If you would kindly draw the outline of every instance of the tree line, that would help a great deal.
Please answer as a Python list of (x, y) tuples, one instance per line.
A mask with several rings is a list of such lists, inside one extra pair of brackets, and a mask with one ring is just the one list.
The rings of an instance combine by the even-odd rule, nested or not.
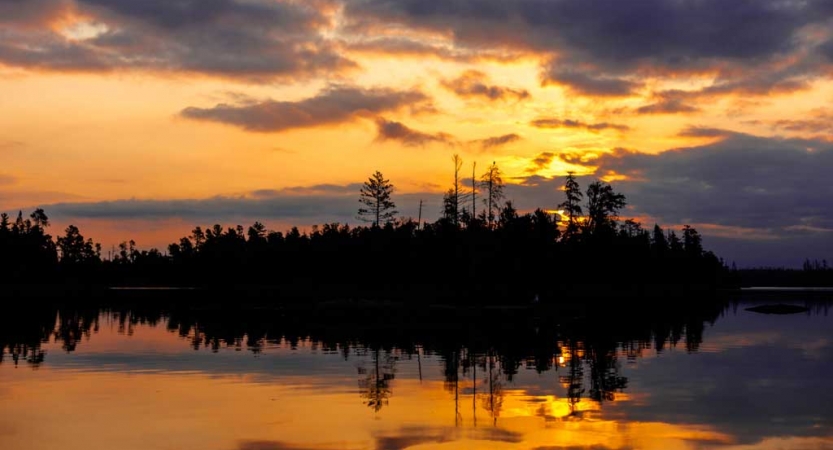
[(434, 298), (458, 301), (517, 298), (556, 301), (559, 297), (630, 292), (642, 294), (655, 289), (710, 288), (726, 284), (728, 270), (719, 258), (703, 248), (701, 235), (692, 227), (666, 231), (656, 224), (651, 230), (632, 220), (621, 220), (620, 213), (628, 202), (609, 184), (597, 180), (583, 190), (572, 172), (566, 176), (558, 212), (541, 209), (522, 214), (505, 195), (505, 184), (499, 167), (493, 163), (477, 178), (474, 165), (469, 186), (465, 186), (461, 159), (455, 154), (453, 184), (445, 193), (439, 219), (433, 222), (400, 217), (396, 209), (395, 186), (378, 170), (360, 188), (357, 218), (366, 224), (354, 227), (340, 223), (324, 224), (303, 232), (296, 226), (286, 232), (269, 230), (259, 221), (248, 227), (196, 226), (190, 234), (169, 245), (167, 251), (138, 249), (134, 241), (125, 242), (107, 258), (102, 258), (101, 246), (82, 236), (77, 227), (69, 226), (57, 240), (48, 235), (49, 219), (40, 208), (27, 219), (21, 214), (12, 222), (5, 213), (0, 224), (0, 253), (3, 266), (0, 275), (5, 283), (47, 282), (51, 281), (114, 285), (173, 285), (206, 286), (224, 285), (270, 286), (296, 296), (338, 295), (343, 297)]

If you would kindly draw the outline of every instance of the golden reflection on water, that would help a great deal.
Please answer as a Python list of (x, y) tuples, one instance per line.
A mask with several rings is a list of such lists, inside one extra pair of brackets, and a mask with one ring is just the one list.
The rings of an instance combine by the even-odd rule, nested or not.
[[(833, 448), (831, 433), (816, 433), (814, 437), (767, 437), (753, 444), (741, 443), (728, 431), (707, 423), (669, 423), (632, 416), (630, 407), (645, 406), (660, 401), (650, 389), (639, 385), (615, 392), (603, 402), (569, 397), (576, 358), (584, 356), (585, 349), (565, 344), (553, 361), (559, 370), (524, 375), (535, 383), (513, 383), (500, 373), (500, 363), (489, 354), (474, 359), (479, 363), (448, 377), (448, 363), (430, 355), (366, 350), (347, 358), (321, 351), (315, 344), (302, 340), (294, 350), (288, 344), (270, 345), (256, 355), (240, 347), (220, 350), (217, 354), (189, 349), (187, 340), (161, 327), (133, 326), (129, 332), (104, 321), (97, 333), (83, 338), (73, 354), (64, 354), (59, 344), (46, 344), (47, 362), (33, 370), (25, 365), (0, 364), (0, 450), (165, 450), (169, 449), (266, 450), (526, 449), (530, 450), (609, 449), (685, 450), (706, 448), (799, 450)], [(748, 335), (740, 335), (736, 342), (724, 335), (713, 341), (709, 351), (752, 343)], [(257, 370), (234, 369), (239, 363), (257, 359)], [(638, 357), (660, 361), (655, 350), (645, 349)], [(195, 364), (178, 364), (196, 356)], [(631, 367), (638, 376), (639, 360)]]
[[(325, 448), (364, 449), (412, 448), (429, 449), (580, 447), (671, 449), (693, 448), (691, 442), (729, 443), (729, 438), (703, 427), (607, 420), (600, 414), (573, 416), (567, 399), (528, 396), (524, 391), (504, 390), (503, 408), (496, 426), (479, 404), (472, 408), (461, 407), (456, 419), (453, 400), (441, 381), (396, 380), (394, 401), (378, 412), (360, 402), (356, 393), (335, 385), (322, 390), (320, 381), (289, 377), (266, 381), (247, 376), (213, 376), (191, 373), (171, 374), (155, 373), (89, 372), (43, 368), (36, 371), (5, 368), (0, 371), (3, 386), (0, 419), (0, 447), (7, 450), (74, 449), (116, 448), (121, 449), (314, 449)], [(598, 407), (583, 401), (582, 410), (598, 412)], [(459, 402), (471, 404), (472, 396), (463, 396)], [(481, 416), (475, 427), (475, 412)]]

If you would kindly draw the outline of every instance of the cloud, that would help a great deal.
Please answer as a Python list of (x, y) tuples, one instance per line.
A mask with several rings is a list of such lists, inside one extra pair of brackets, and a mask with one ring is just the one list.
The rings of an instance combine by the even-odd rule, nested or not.
[(16, 25), (26, 27), (36, 27), (60, 17), (69, 12), (72, 3), (67, 0), (28, 0), (24, 1), (16, 0), (0, 0), (0, 26), (5, 25)]
[(793, 37), (806, 25), (824, 23), (833, 13), (821, 0), (805, 2), (786, 2), (779, 0), (740, 0), (727, 4), (720, 0), (707, 0), (695, 2), (668, 2), (664, 0), (647, 0), (636, 3), (613, 0), (561, 1), (519, 0), (508, 2), (501, 0), (464, 0), (442, 3), (417, 0), (346, 0), (346, 16), (366, 28), (377, 29), (382, 26), (424, 29), (451, 34), (457, 45), (475, 47), (504, 46), (564, 54), (595, 64), (607, 66), (631, 66), (641, 63), (673, 67), (695, 66), (702, 59), (759, 59), (794, 50), (800, 43)]
[(725, 138), (737, 133), (731, 131), (717, 128), (703, 127), (698, 127), (692, 126), (684, 129), (678, 133), (678, 136), (683, 137), (706, 138)]
[(447, 89), (459, 96), (465, 98), (483, 98), (492, 101), (513, 99), (518, 101), (527, 99), (531, 97), (529, 92), (525, 90), (516, 89), (488, 84), (488, 77), (483, 72), (471, 70), (464, 73), (456, 79), (442, 81), (442, 85)]
[(226, 220), (238, 218), (290, 219), (303, 220), (325, 216), (336, 217), (352, 217), (355, 213), (355, 201), (358, 197), (357, 185), (336, 186), (328, 185), (305, 187), (293, 187), (277, 190), (261, 190), (238, 196), (219, 196), (203, 199), (144, 200), (130, 199), (96, 202), (83, 202), (61, 203), (42, 206), (53, 215), (66, 217), (92, 219), (159, 219), (174, 218), (203, 221), (210, 220)]
[(652, 114), (677, 114), (694, 113), (700, 111), (700, 108), (695, 106), (684, 103), (682, 99), (675, 99), (664, 99), (652, 104), (646, 105), (636, 109), (637, 114), (641, 114), (645, 115)]
[(543, 152), (538, 155), (530, 161), (530, 166), (527, 170), (527, 172), (534, 173), (539, 171), (545, 168), (550, 165), (557, 155), (552, 152)]
[(601, 123), (588, 123), (576, 120), (568, 119), (546, 118), (542, 118), (531, 121), (530, 125), (537, 128), (554, 129), (568, 128), (569, 129), (583, 129), (594, 132), (606, 130), (627, 131), (631, 129), (627, 125), (615, 124), (605, 122)]
[(544, 84), (554, 84), (563, 85), (576, 94), (591, 96), (614, 97), (621, 97), (633, 95), (641, 85), (640, 83), (619, 78), (607, 76), (599, 76), (571, 70), (555, 69), (545, 72), (544, 80)]
[[(730, 226), (779, 229), (802, 224), (833, 230), (833, 212), (827, 206), (833, 191), (833, 182), (829, 176), (829, 167), (833, 167), (833, 146), (827, 142), (795, 139), (765, 138), (734, 133), (719, 142), (698, 147), (678, 149), (654, 155), (623, 151), (603, 155), (591, 163), (602, 169), (626, 175), (633, 175), (645, 180), (628, 186), (643, 212), (670, 222), (704, 222)], [(715, 135), (711, 129), (706, 135)]]
[(470, 141), (470, 143), (478, 146), (484, 150), (492, 149), (504, 146), (524, 139), (519, 135), (513, 133), (504, 135), (491, 137), (488, 138)]
[(778, 130), (795, 133), (817, 135), (829, 135), (833, 133), (833, 112), (825, 109), (817, 109), (805, 114), (801, 115), (802, 118), (796, 119), (780, 119), (767, 122), (773, 129)]
[(448, 60), (458, 62), (474, 62), (488, 60), (503, 62), (515, 61), (521, 56), (518, 52), (496, 49), (476, 49), (456, 48), (437, 41), (423, 39), (421, 35), (389, 37), (365, 36), (359, 39), (353, 39), (349, 41), (341, 42), (342, 46), (350, 52), (356, 52), (365, 54), (389, 57), (391, 56), (420, 58), (433, 57), (443, 60)]
[[(23, 12), (13, 12), (11, 18), (0, 21), (0, 63), (24, 68), (96, 72), (123, 69), (198, 73), (255, 82), (333, 74), (356, 67), (355, 63), (340, 55), (335, 45), (325, 37), (332, 20), (322, 2), (218, 0), (172, 2), (168, 0), (99, 0), (31, 1), (1, 0), (0, 13), (21, 8)], [(70, 23), (70, 28), (58, 29), (48, 24)], [(74, 33), (72, 28), (85, 29), (90, 33)]]
[[(814, 79), (828, 77), (833, 59), (833, 45), (826, 31), (833, 12), (827, 1), (739, 0), (728, 4), (721, 0), (684, 1), (646, 0), (635, 3), (615, 0), (559, 1), (523, 0), (462, 0), (451, 2), (427, 2), (420, 0), (345, 0), (345, 16), (350, 32), (356, 35), (406, 35), (410, 33), (443, 41), (440, 51), (473, 54), (484, 52), (524, 53), (549, 61), (542, 68), (542, 83), (563, 86), (574, 94), (587, 96), (624, 97), (637, 94), (644, 85), (636, 80), (651, 79), (681, 80), (690, 77), (713, 77), (713, 85), (701, 89), (700, 98), (734, 95), (768, 95), (793, 92), (809, 87)], [(670, 100), (646, 107), (645, 113), (693, 112), (688, 102)]]
[(332, 86), (313, 97), (294, 102), (269, 100), (255, 103), (219, 104), (210, 108), (188, 107), (181, 112), (182, 116), (190, 119), (223, 123), (256, 132), (279, 132), (294, 129), (331, 125), (347, 122), (361, 115), (374, 115), (424, 103), (428, 98), (419, 91), (398, 91), (387, 89), (366, 89), (342, 86)]
[[(628, 197), (634, 213), (655, 218), (661, 223), (673, 224), (694, 223), (713, 227), (712, 234), (724, 236), (720, 248), (731, 250), (745, 247), (737, 242), (747, 239), (762, 242), (757, 236), (765, 236), (773, 242), (760, 243), (763, 248), (779, 250), (768, 255), (769, 262), (796, 263), (805, 257), (826, 257), (823, 253), (833, 251), (828, 231), (833, 231), (833, 212), (829, 207), (833, 192), (833, 180), (830, 176), (830, 169), (833, 165), (833, 145), (823, 140), (768, 138), (701, 128), (700, 134), (707, 137), (720, 136), (723, 140), (703, 146), (677, 149), (654, 155), (621, 150), (606, 154), (587, 164), (596, 167), (596, 173), (616, 172), (632, 179), (615, 183)], [(726, 253), (727, 258), (742, 260), (752, 254), (762, 257), (761, 250), (747, 253)], [(727, 233), (719, 227), (734, 227), (743, 233)]]
[(433, 143), (440, 143), (448, 145), (456, 145), (456, 140), (452, 135), (443, 132), (433, 133), (427, 133), (418, 131), (410, 128), (400, 122), (392, 121), (382, 118), (377, 118), (377, 125), (378, 132), (377, 137), (377, 141), (381, 142), (386, 141), (397, 141), (406, 146), (412, 147), (417, 146), (423, 146)]
[[(175, 219), (191, 223), (235, 223), (272, 220), (302, 226), (332, 222), (355, 223), (361, 182), (342, 185), (326, 184), (257, 190), (238, 195), (222, 195), (199, 199), (125, 199), (89, 202), (73, 200), (56, 203), (39, 203), (52, 218), (66, 222), (77, 219), (89, 220), (122, 221), (144, 220), (155, 221)], [(413, 192), (394, 195), (398, 208), (402, 214), (416, 217), (420, 200), (425, 200), (426, 205), (439, 211), (441, 195), (429, 192)]]

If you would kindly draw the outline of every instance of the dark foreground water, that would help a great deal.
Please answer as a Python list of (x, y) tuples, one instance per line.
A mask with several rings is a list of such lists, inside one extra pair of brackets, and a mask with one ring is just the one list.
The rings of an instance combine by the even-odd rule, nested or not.
[[(0, 450), (165, 450), (494, 449), (833, 449), (833, 318), (826, 303), (812, 303), (808, 312), (788, 315), (765, 315), (744, 309), (774, 300), (769, 298), (679, 314), (656, 310), (648, 319), (576, 317), (517, 319), (483, 321), (493, 332), (480, 332), (477, 321), (455, 328), (454, 323), (427, 329), (403, 326), (401, 317), (388, 323), (362, 316), (386, 314), (378, 311), (347, 316), (337, 325), (313, 315), (302, 319), (262, 311), (190, 312), (129, 308), (99, 309), (40, 308), (26, 314), (6, 314), (0, 332)], [(792, 299), (787, 294), (776, 303)]]

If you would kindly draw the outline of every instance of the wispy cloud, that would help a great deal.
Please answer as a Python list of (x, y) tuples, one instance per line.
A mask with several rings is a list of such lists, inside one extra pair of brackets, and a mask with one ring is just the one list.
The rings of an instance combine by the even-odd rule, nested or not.
[(489, 150), (508, 145), (522, 140), (523, 139), (519, 134), (512, 133), (508, 134), (470, 141), (470, 144), (477, 146), (484, 150)]
[(222, 123), (257, 132), (276, 132), (343, 123), (360, 116), (373, 116), (380, 113), (395, 111), (407, 106), (413, 106), (427, 101), (427, 97), (419, 91), (399, 91), (388, 89), (367, 89), (343, 86), (332, 86), (313, 97), (294, 102), (269, 100), (253, 103), (249, 102), (238, 104), (221, 104), (208, 108), (188, 107), (181, 112), (182, 116), (190, 119)]
[(486, 74), (479, 71), (471, 70), (465, 72), (455, 79), (442, 81), (442, 85), (450, 91), (463, 98), (482, 98), (490, 101), (507, 100), (525, 100), (531, 97), (530, 93), (526, 90), (488, 84), (490, 83)]
[(530, 125), (537, 128), (550, 129), (582, 129), (593, 132), (598, 132), (606, 130), (613, 130), (623, 132), (631, 129), (626, 125), (603, 122), (599, 123), (590, 123), (577, 120), (552, 118), (541, 118), (532, 121)]
[(399, 122), (389, 120), (382, 118), (377, 118), (377, 141), (381, 142), (388, 141), (395, 141), (399, 142), (403, 145), (411, 147), (420, 146), (424, 146), (428, 144), (437, 143), (448, 145), (455, 145), (457, 141), (452, 135), (442, 132), (428, 133), (415, 130)]

